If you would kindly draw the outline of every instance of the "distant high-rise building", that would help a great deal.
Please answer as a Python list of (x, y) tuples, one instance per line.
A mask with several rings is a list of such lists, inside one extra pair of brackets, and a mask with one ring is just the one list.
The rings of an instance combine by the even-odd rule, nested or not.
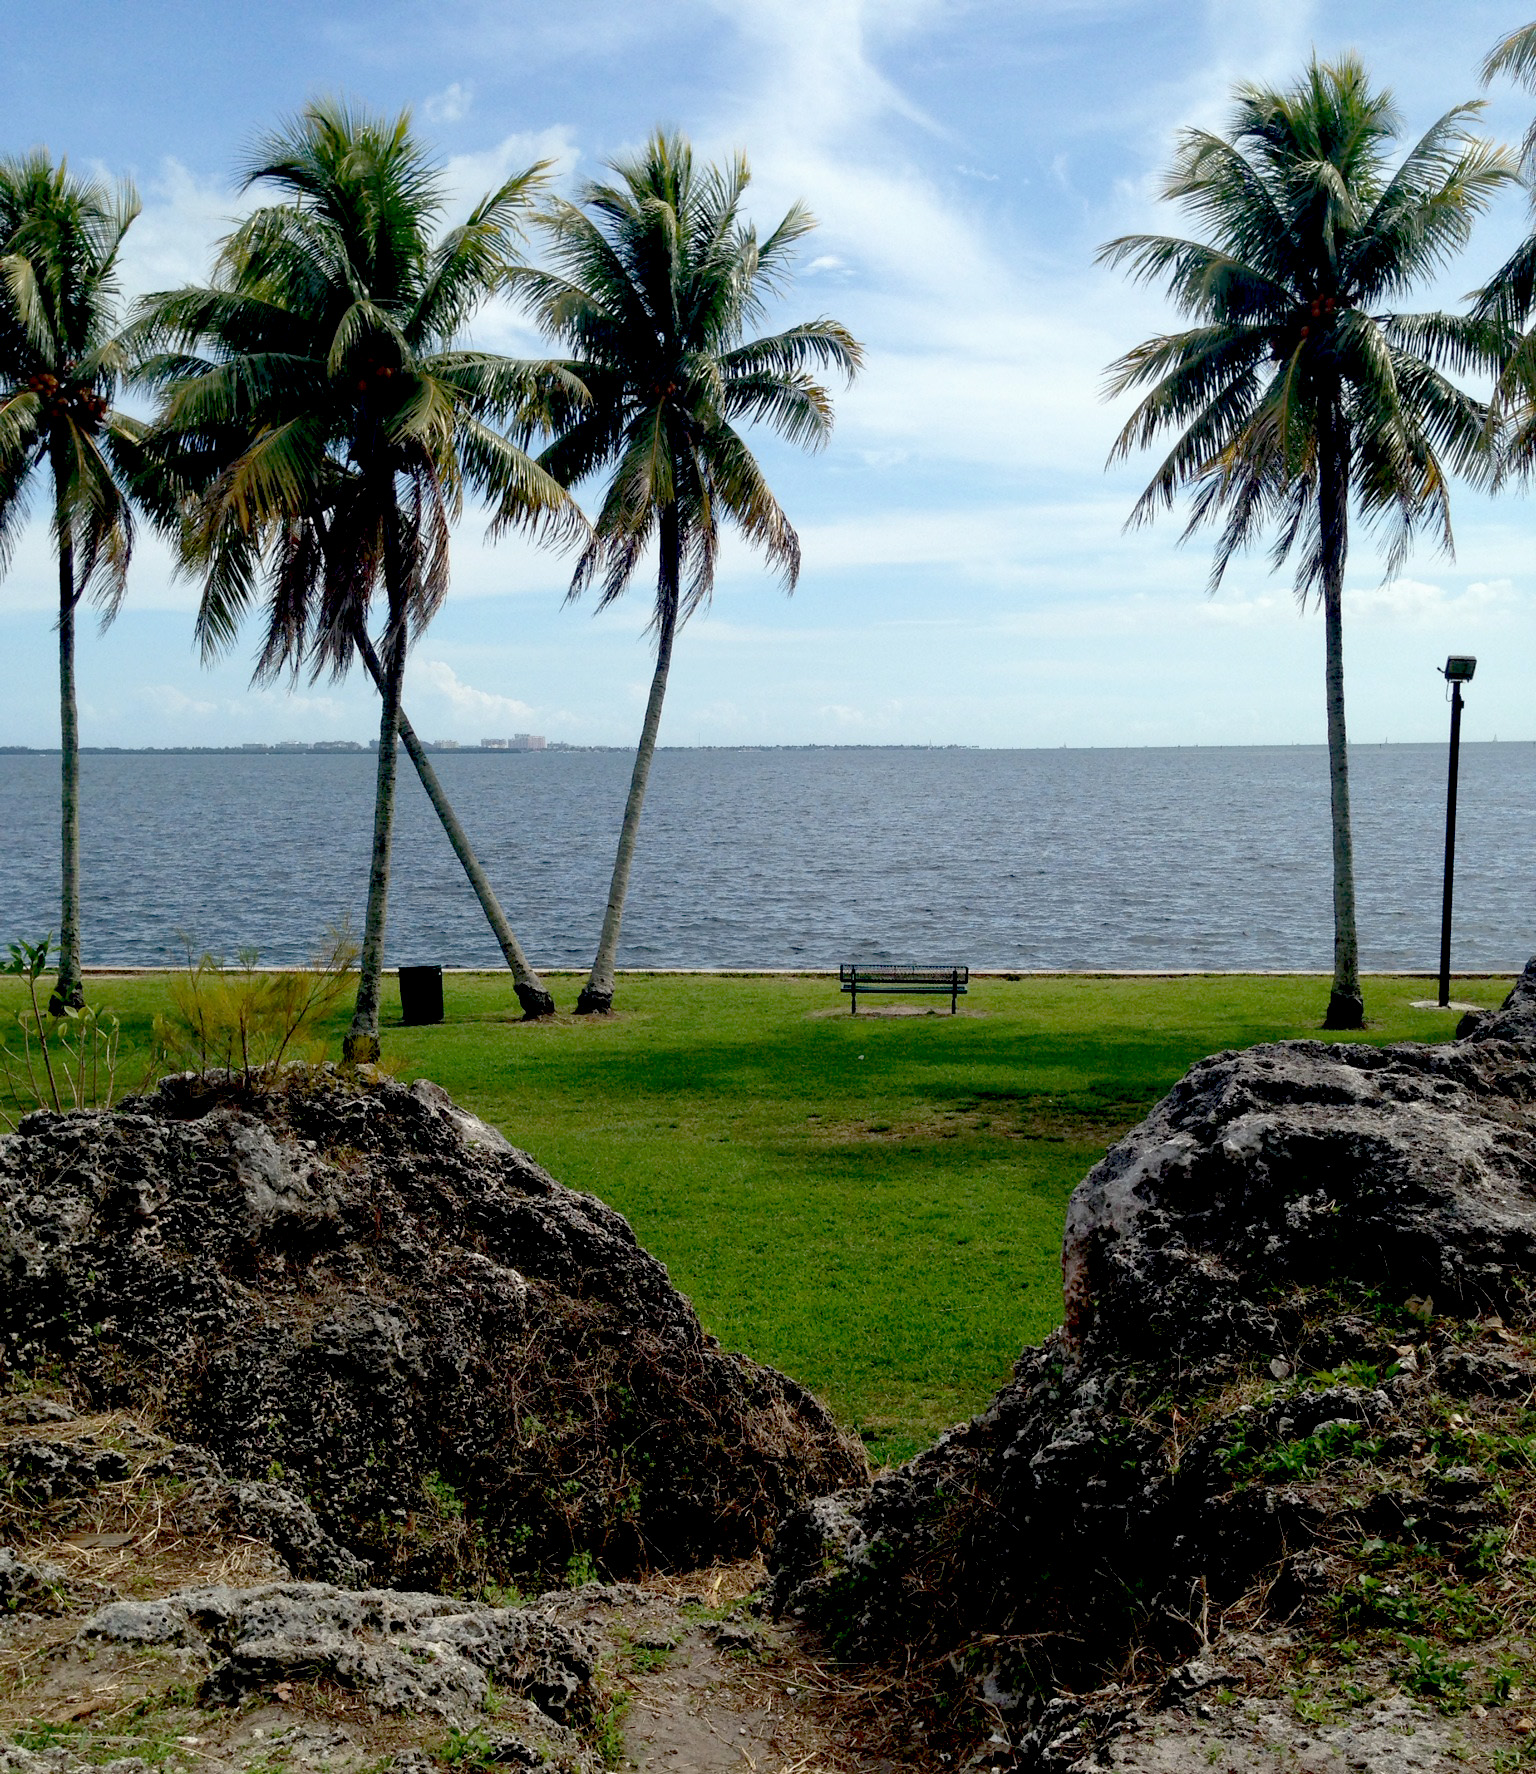
[(533, 751), (548, 749), (545, 736), (520, 733), (507, 738), (483, 738), (480, 742), (481, 749), (502, 750)]

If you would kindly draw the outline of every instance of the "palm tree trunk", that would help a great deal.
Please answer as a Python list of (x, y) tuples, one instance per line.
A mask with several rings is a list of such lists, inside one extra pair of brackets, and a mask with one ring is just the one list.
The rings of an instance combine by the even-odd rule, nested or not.
[(657, 660), (634, 765), (597, 953), (588, 979), (579, 996), (575, 1014), (606, 1013), (612, 1009), (615, 986), (615, 964), (630, 871), (649, 773), (654, 755), (675, 633), (680, 565), (680, 537), (675, 507), (669, 507), (662, 515), (658, 602), (660, 607)]
[(1325, 669), (1331, 809), (1334, 928), (1334, 976), (1324, 1027), (1328, 1029), (1358, 1029), (1364, 1026), (1364, 1007), (1358, 967), (1358, 949), (1343, 672), (1342, 593), (1347, 544), (1348, 470), (1342, 417), (1334, 405), (1321, 437), (1320, 518), (1324, 558), (1323, 599), (1325, 630)]
[(74, 569), (73, 539), (65, 498), (66, 469), (56, 455), (53, 463), (59, 582), (59, 659), (61, 738), (61, 889), (60, 956), (57, 979), (49, 1003), (50, 1015), (84, 1006), (80, 951), (79, 812), (79, 743), (75, 672), (75, 611), (78, 600)]
[[(514, 979), (514, 989), (527, 1021), (554, 1014), (555, 1000), (528, 962), (487, 877), (403, 708), (398, 713), (399, 737), (477, 897)], [(365, 666), (382, 694), (384, 687), (384, 673), (366, 631), (359, 627), (355, 638)]]
[(359, 964), (359, 985), (352, 1023), (342, 1048), (345, 1064), (374, 1063), (380, 1056), (379, 1017), (398, 754), (397, 740), (407, 641), (397, 515), (391, 501), (386, 518), (385, 560), (390, 619), (386, 634), (372, 852), (364, 932)]

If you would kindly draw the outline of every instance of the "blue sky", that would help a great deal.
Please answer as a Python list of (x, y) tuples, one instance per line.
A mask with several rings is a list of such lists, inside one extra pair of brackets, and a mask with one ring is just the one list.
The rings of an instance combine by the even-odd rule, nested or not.
[[(206, 6), (42, 0), (7, 11), (6, 152), (42, 143), (77, 165), (136, 180), (145, 204), (123, 267), (131, 293), (200, 278), (237, 205), (229, 175), (254, 135), (312, 95), (340, 91), (380, 110), (411, 106), (463, 205), (510, 170), (553, 155), (568, 189), (662, 122), (684, 128), (707, 156), (744, 148), (753, 165), (752, 210), (766, 224), (803, 196), (820, 219), (783, 317), (829, 312), (853, 327), (869, 354), (827, 451), (809, 458), (762, 439), (760, 451), (802, 537), (805, 570), (792, 600), (742, 551), (728, 548), (715, 603), (679, 639), (662, 743), (928, 742), (1031, 746), (1320, 742), (1323, 736), (1321, 625), (1256, 558), (1206, 596), (1207, 545), (1177, 546), (1178, 522), (1122, 533), (1147, 464), (1104, 470), (1117, 416), (1098, 394), (1105, 363), (1169, 320), (1162, 300), (1092, 266), (1095, 247), (1118, 232), (1179, 225), (1155, 193), (1178, 128), (1222, 123), (1235, 79), (1289, 79), (1310, 53), (1355, 48), (1402, 103), (1410, 135), (1477, 90), (1477, 63), (1526, 14), (1477, 0), (1319, 3), (1285, 0), (588, 0)], [(649, 676), (646, 584), (601, 618), (561, 601), (569, 565), (516, 543), (487, 548), (472, 514), (456, 537), (454, 594), (412, 658), (407, 707), (426, 736), (469, 740), (526, 728), (577, 743), (633, 743)], [(1358, 740), (1440, 738), (1446, 719), (1435, 664), (1451, 649), (1480, 655), (1467, 736), (1536, 739), (1536, 506), (1457, 491), (1457, 559), (1422, 551), (1391, 586), (1361, 536), (1348, 575), (1346, 642), (1351, 735)], [(119, 621), (82, 637), (81, 698), (85, 742), (129, 745), (368, 737), (377, 718), (363, 682), (249, 690), (250, 639), (208, 671), (191, 648), (193, 593), (146, 534)], [(7, 663), (0, 743), (57, 742), (47, 534), (36, 525), (0, 586), (0, 641)], [(1432, 297), (1451, 303), (1499, 262), (1528, 224), (1523, 199), (1509, 195)], [(1536, 101), (1503, 86), (1490, 95), (1486, 127), (1517, 139)], [(537, 349), (515, 312), (487, 312), (478, 339), (513, 352)]]

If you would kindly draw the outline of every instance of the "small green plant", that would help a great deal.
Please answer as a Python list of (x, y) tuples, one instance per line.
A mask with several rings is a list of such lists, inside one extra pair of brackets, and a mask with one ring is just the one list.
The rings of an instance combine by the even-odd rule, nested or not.
[(1408, 1654), (1408, 1666), (1402, 1677), (1402, 1687), (1416, 1696), (1433, 1700), (1443, 1711), (1454, 1710), (1466, 1703), (1466, 1673), (1471, 1663), (1450, 1659), (1439, 1646), (1426, 1639), (1404, 1638), (1401, 1645)]
[(6, 1101), (0, 1101), (0, 1123), (14, 1132), (20, 1117), (40, 1107), (60, 1114), (69, 1109), (110, 1108), (115, 1092), (120, 1030), (116, 1016), (91, 1006), (80, 1009), (64, 1007), (56, 1015), (39, 1002), (38, 981), (48, 969), (53, 939), (50, 932), (40, 944), (10, 943), (8, 960), (0, 963), (0, 976), (19, 977), (26, 985), (30, 1007), (14, 1015), (20, 1045), (10, 1045), (18, 1036), (0, 1042), (0, 1068)]
[(1292, 1708), (1297, 1720), (1314, 1725), (1327, 1725), (1337, 1720), (1337, 1707), (1327, 1697), (1315, 1697), (1306, 1690), (1297, 1690), (1291, 1694)]
[(464, 1503), (452, 1486), (440, 1473), (433, 1471), (423, 1475), (423, 1488), (440, 1515), (444, 1517), (457, 1518), (463, 1515)]
[(590, 1552), (582, 1551), (571, 1556), (567, 1563), (564, 1580), (567, 1588), (578, 1588), (586, 1584), (599, 1581), (599, 1573)]
[(1346, 1421), (1335, 1421), (1320, 1425), (1318, 1429), (1304, 1438), (1280, 1444), (1271, 1450), (1264, 1462), (1264, 1474), (1271, 1478), (1299, 1479), (1313, 1476), (1334, 1460), (1345, 1456), (1368, 1455), (1374, 1444), (1362, 1441), (1365, 1432), (1362, 1424)]
[(13, 1735), (13, 1741), (18, 1747), (35, 1752), (40, 1752), (67, 1745), (80, 1736), (83, 1727), (76, 1723), (49, 1723), (17, 1730)]
[(1343, 1590), (1333, 1598), (1331, 1606), (1341, 1623), (1347, 1626), (1413, 1626), (1421, 1623), (1422, 1611), (1418, 1599), (1411, 1593), (1405, 1593), (1400, 1586), (1363, 1573), (1357, 1587)]
[(630, 1695), (622, 1694), (615, 1697), (595, 1720), (591, 1732), (591, 1741), (606, 1767), (614, 1768), (622, 1765), (626, 1754), (624, 1724), (631, 1702)]
[(1508, 1543), (1508, 1533), (1506, 1529), (1495, 1527), (1481, 1531), (1470, 1538), (1465, 1552), (1458, 1562), (1470, 1576), (1483, 1576), (1493, 1573), (1498, 1567)]
[(286, 1061), (297, 1058), (319, 1060), (324, 1046), (314, 1039), (316, 1028), (346, 991), (359, 949), (346, 923), (329, 931), (306, 972), (259, 971), (259, 954), (253, 949), (240, 950), (238, 967), (227, 970), (221, 960), (207, 953), (196, 959), (188, 943), (186, 972), (169, 986), (172, 1013), (155, 1018), (154, 1029), (164, 1069), (190, 1070), (202, 1077), (218, 1072), (232, 1075), (248, 1088), (269, 1087)]
[(438, 1752), (439, 1759), (452, 1768), (467, 1770), (490, 1767), (495, 1761), (494, 1748), (485, 1730), (480, 1726), (466, 1732), (456, 1727), (451, 1729)]

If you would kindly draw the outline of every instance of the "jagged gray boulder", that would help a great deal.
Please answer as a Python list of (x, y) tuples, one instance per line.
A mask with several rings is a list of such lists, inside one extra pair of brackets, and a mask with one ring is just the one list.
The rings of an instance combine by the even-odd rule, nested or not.
[(287, 1681), (331, 1680), (389, 1713), (433, 1714), (465, 1731), (483, 1719), (491, 1682), (496, 1686), (502, 1724), (507, 1723), (503, 1697), (512, 1695), (537, 1710), (529, 1721), (556, 1734), (592, 1721), (600, 1701), (595, 1685), (598, 1647), (581, 1629), (561, 1625), (535, 1608), (500, 1608), (439, 1596), (389, 1590), (347, 1591), (323, 1584), (287, 1583), (240, 1589), (218, 1586), (180, 1591), (152, 1601), (115, 1601), (91, 1614), (78, 1629), (77, 1642), (189, 1650), (204, 1669), (208, 1696), (230, 1698)]
[(278, 1553), (295, 1576), (355, 1589), (365, 1585), (368, 1568), (324, 1531), (308, 1502), (283, 1486), (264, 1481), (209, 1486), (209, 1495), (225, 1524), (268, 1544)]
[(1464, 1311), (1500, 1308), (1536, 1269), (1536, 1080), (1529, 1043), (1536, 1039), (1536, 976), (1528, 969), (1509, 1004), (1464, 1041), (1442, 1046), (1287, 1042), (1219, 1055), (1196, 1066), (1133, 1133), (1111, 1150), (1073, 1194), (1062, 1244), (1067, 1353), (1077, 1363), (1097, 1350), (1119, 1359), (1225, 1356), (1236, 1348), (1274, 1346), (1279, 1335), (1275, 1298), (1286, 1286), (1342, 1279)]
[[(720, 1349), (618, 1213), (563, 1186), (430, 1083), (360, 1082), (328, 1070), (291, 1072), (272, 1091), (252, 1092), (233, 1079), (180, 1077), (108, 1114), (32, 1115), (0, 1145), (0, 1372), (60, 1368), (75, 1394), (99, 1410), (153, 1401), (163, 1428), (214, 1455), (269, 1539), (297, 1570), (347, 1583), (367, 1576), (415, 1588), (456, 1587), (564, 1565), (582, 1551), (616, 1574), (755, 1552), (790, 1506), (864, 1476), (863, 1450), (813, 1397), (782, 1374)], [(95, 1481), (64, 1445), (41, 1437), (15, 1470), (39, 1505)], [(252, 1487), (271, 1484), (293, 1497), (293, 1506)]]

